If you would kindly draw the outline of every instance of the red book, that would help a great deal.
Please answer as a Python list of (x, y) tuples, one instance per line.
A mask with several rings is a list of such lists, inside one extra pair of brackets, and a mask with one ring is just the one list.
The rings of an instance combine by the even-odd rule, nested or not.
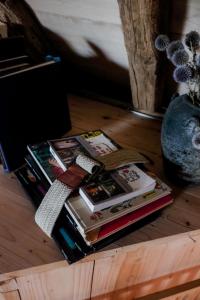
[(93, 244), (93, 243), (97, 242), (106, 237), (117, 232), (118, 231), (138, 221), (155, 212), (172, 203), (173, 199), (171, 195), (170, 194), (168, 195), (163, 197), (139, 209), (119, 218), (119, 219), (110, 222), (104, 225), (99, 228), (88, 233), (86, 237), (89, 242)]

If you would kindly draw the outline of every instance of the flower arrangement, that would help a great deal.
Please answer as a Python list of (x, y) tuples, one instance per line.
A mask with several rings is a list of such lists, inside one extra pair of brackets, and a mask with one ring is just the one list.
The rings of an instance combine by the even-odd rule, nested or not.
[(200, 37), (199, 33), (195, 31), (190, 31), (185, 37), (184, 41), (179, 40), (171, 41), (167, 35), (162, 34), (157, 37), (155, 41), (155, 46), (157, 50), (162, 51), (166, 51), (167, 58), (172, 62), (175, 67), (173, 74), (174, 80), (179, 83), (183, 83), (187, 84), (188, 90), (188, 94), (193, 104), (200, 106), (200, 55), (198, 51), (200, 47)]

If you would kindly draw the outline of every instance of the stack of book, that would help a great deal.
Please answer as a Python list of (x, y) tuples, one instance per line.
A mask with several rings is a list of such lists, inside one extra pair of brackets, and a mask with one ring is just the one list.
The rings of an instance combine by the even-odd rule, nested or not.
[(32, 198), (36, 207), (39, 205), (53, 181), (69, 167), (81, 152), (101, 162), (104, 167), (100, 173), (85, 182), (67, 199), (54, 228), (53, 235), (65, 256), (69, 262), (73, 262), (92, 252), (96, 251), (111, 242), (122, 236), (132, 226), (129, 226), (165, 207), (173, 202), (170, 188), (163, 182), (153, 174), (148, 172), (145, 166), (146, 159), (138, 153), (129, 150), (123, 149), (101, 130), (96, 130), (73, 136), (54, 140), (50, 140), (37, 144), (28, 145), (28, 153), (25, 158), (26, 164), (15, 172), (17, 176)]

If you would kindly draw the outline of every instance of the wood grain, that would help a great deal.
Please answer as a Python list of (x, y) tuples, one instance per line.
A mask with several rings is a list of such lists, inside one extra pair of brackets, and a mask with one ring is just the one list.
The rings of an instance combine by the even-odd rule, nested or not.
[(188, 294), (200, 284), (200, 263), (199, 259), (200, 241), (200, 229), (192, 232), (164, 238), (124, 247), (117, 249), (94, 254), (79, 262), (70, 266), (63, 262), (56, 263), (49, 265), (17, 271), (0, 276), (0, 285), (5, 286), (2, 290), (5, 294), (11, 291), (18, 291), (21, 299), (28, 299), (32, 300), (41, 299), (57, 300), (64, 299), (68, 300), (75, 299), (109, 300), (113, 299), (120, 300), (144, 299), (142, 300), (162, 299), (174, 295)]
[[(107, 250), (143, 242), (186, 232), (200, 228), (200, 221), (199, 217), (200, 209), (200, 189), (198, 186), (181, 188), (176, 186), (169, 181), (165, 177), (162, 165), (162, 157), (160, 147), (160, 130), (161, 122), (156, 120), (142, 119), (125, 110), (86, 99), (69, 96), (69, 104), (73, 129), (68, 134), (76, 134), (84, 131), (101, 128), (117, 142), (129, 148), (134, 148), (147, 156), (150, 160), (148, 167), (172, 187), (175, 198), (174, 204), (164, 210), (153, 218), (149, 218), (139, 226), (134, 226), (130, 234), (120, 239), (106, 248)], [(0, 206), (1, 210), (0, 227), (0, 272), (3, 273), (58, 261), (63, 258), (53, 241), (46, 237), (34, 222), (34, 209), (29, 199), (17, 180), (12, 174), (6, 175), (1, 172), (0, 177)]]
[(197, 287), (193, 289), (188, 289), (190, 290), (186, 291), (179, 293), (176, 294), (168, 297), (164, 297), (163, 300), (188, 300), (186, 299), (191, 300), (196, 300), (200, 299), (200, 287)]
[(31, 273), (27, 276), (18, 278), (17, 281), (20, 294), (22, 300), (36, 300), (40, 299), (57, 300), (63, 299), (68, 300), (76, 300), (89, 299), (91, 290), (91, 284), (93, 269), (93, 261), (82, 264), (75, 264), (68, 268), (64, 267), (64, 268), (55, 269), (46, 273), (41, 273), (31, 274)]
[[(162, 93), (162, 88), (160, 84), (160, 79), (161, 73), (157, 78), (158, 62), (154, 44), (155, 37), (159, 34), (160, 26), (160, 19), (162, 14), (161, 6), (163, 10), (164, 2), (159, 0), (150, 1), (146, 0), (118, 0), (123, 29), (126, 48), (128, 54), (130, 79), (134, 109), (150, 113), (154, 112), (158, 110), (158, 98)], [(165, 11), (166, 15), (167, 11)]]
[(11, 291), (6, 293), (0, 294), (0, 300), (21, 300), (21, 299), (20, 295), (18, 291)]

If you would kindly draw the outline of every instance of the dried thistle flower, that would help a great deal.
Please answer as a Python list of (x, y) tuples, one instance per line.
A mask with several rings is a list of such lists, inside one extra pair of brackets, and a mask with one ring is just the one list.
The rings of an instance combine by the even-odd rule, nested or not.
[(200, 105), (200, 54), (197, 53), (197, 48), (200, 47), (200, 37), (199, 33), (195, 31), (190, 31), (186, 36), (184, 40), (184, 45), (181, 40), (176, 40), (169, 43), (169, 41), (165, 35), (159, 35), (155, 42), (155, 45), (158, 50), (163, 51), (166, 49), (166, 53), (168, 58), (176, 67), (173, 73), (173, 77), (175, 81), (179, 83), (183, 83), (187, 84), (188, 94), (191, 100), (194, 105)]
[(172, 41), (168, 46), (166, 50), (167, 51), (167, 55), (168, 59), (171, 59), (174, 53), (179, 50), (183, 50), (184, 49), (184, 45), (183, 44), (180, 40), (175, 40), (177, 41)]
[(155, 46), (157, 50), (161, 51), (165, 51), (167, 47), (168, 46), (170, 41), (168, 36), (166, 35), (162, 35), (164, 34), (160, 35), (156, 38), (155, 42)]
[(172, 59), (172, 61), (175, 66), (184, 65), (188, 63), (189, 59), (189, 54), (184, 50), (177, 50), (173, 55), (171, 61)]
[(199, 33), (195, 31), (192, 31), (187, 34), (186, 35), (185, 40), (185, 44), (190, 48), (188, 49), (194, 48), (192, 49), (197, 49), (199, 46), (200, 41), (200, 37)]
[(192, 77), (193, 73), (191, 67), (187, 65), (183, 65), (185, 66), (179, 66), (175, 69), (173, 73), (173, 77), (176, 82), (185, 82), (189, 81)]

